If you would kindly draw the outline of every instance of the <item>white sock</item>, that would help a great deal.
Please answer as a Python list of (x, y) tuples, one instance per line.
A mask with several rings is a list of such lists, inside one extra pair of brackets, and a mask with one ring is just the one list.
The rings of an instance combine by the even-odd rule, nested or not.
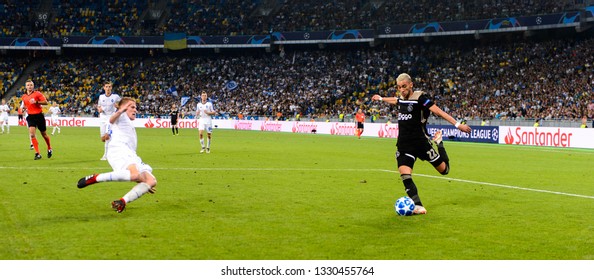
[(112, 172), (99, 174), (97, 177), (97, 182), (118, 181), (130, 181), (131, 176), (129, 170), (122, 170), (118, 171), (114, 171)]
[(109, 140), (106, 140), (104, 144), (104, 152), (103, 157), (106, 157), (107, 153), (108, 145)]
[(52, 134), (53, 135), (55, 133), (56, 127), (53, 127)]
[(212, 138), (208, 138), (207, 147), (209, 149), (210, 149), (210, 145), (212, 140), (210, 139)]
[(122, 198), (124, 199), (126, 203), (129, 203), (139, 198), (143, 195), (149, 191), (150, 187), (148, 184), (144, 183), (140, 183), (136, 185)]
[(200, 143), (202, 148), (204, 149), (204, 139), (200, 139)]

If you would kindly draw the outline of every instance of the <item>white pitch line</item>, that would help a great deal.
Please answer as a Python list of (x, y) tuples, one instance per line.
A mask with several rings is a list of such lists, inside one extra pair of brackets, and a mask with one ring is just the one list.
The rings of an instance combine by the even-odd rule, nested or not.
[[(444, 180), (454, 181), (466, 183), (485, 185), (490, 186), (504, 188), (520, 190), (536, 192), (554, 194), (568, 196), (584, 198), (590, 199), (594, 199), (594, 196), (590, 196), (577, 194), (568, 193), (553, 191), (536, 189), (507, 185), (476, 181), (460, 179), (449, 177), (443, 177), (431, 175), (421, 174), (415, 174), (415, 176), (427, 177), (430, 178)], [(384, 170), (382, 171), (393, 173), (399, 173), (391, 170)]]
[[(377, 169), (335, 169), (311, 168), (232, 168), (234, 167), (226, 168), (209, 168), (187, 167), (165, 167), (163, 168), (153, 168), (153, 170), (175, 170), (206, 171), (340, 171), (351, 172), (355, 171), (372, 172), (380, 172), (385, 170)], [(18, 169), (37, 170), (41, 169), (46, 170), (94, 170), (111, 169), (108, 167), (56, 167), (44, 166), (36, 167), (26, 166), (22, 167), (4, 166), (0, 166), (0, 169)]]
[[(386, 172), (399, 174), (397, 171), (380, 169), (338, 169), (294, 168), (211, 168), (179, 167), (167, 167), (165, 168), (152, 168), (155, 170), (182, 170), (205, 171), (312, 171), (335, 172), (339, 171), (350, 172)], [(449, 177), (438, 176), (416, 173), (415, 176), (426, 177), (436, 179), (453, 181), (497, 187), (511, 189), (528, 191), (552, 194), (591, 199), (594, 199), (594, 196), (591, 196), (576, 194), (554, 191), (535, 189), (508, 185), (460, 179)], [(41, 169), (50, 170), (94, 170), (107, 169), (92, 167), (85, 168), (77, 167), (41, 167), (21, 166), (17, 167), (7, 166), (0, 166), (0, 169), (28, 169), (37, 170)]]

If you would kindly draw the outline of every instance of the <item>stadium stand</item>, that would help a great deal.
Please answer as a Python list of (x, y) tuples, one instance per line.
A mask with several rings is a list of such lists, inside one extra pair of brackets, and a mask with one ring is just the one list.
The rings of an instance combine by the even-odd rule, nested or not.
[(13, 1), (3, 1), (0, 5), (0, 37), (11, 36), (21, 36), (24, 34), (28, 34), (29, 31), (33, 29), (35, 22), (32, 12), (32, 10), (40, 4), (40, 0), (24, 0), (19, 2)]
[[(47, 54), (36, 60), (44, 60), (30, 75), (51, 100), (59, 102), (65, 115), (95, 115), (95, 104), (103, 82), (110, 79), (115, 82), (115, 92), (139, 99), (139, 114), (146, 116), (164, 115), (183, 96), (191, 97), (181, 113), (184, 117), (193, 118), (195, 104), (201, 90), (210, 91), (219, 111), (230, 117), (241, 115), (285, 119), (293, 118), (297, 114), (314, 119), (334, 118), (341, 113), (350, 114), (360, 107), (378, 116), (381, 121), (394, 120), (393, 108), (369, 102), (372, 94), (394, 95), (395, 76), (404, 71), (413, 75), (419, 88), (431, 93), (440, 106), (458, 119), (474, 120), (489, 119), (578, 119), (585, 114), (587, 105), (594, 97), (593, 36), (591, 31), (580, 34), (546, 34), (541, 38), (529, 38), (519, 34), (503, 34), (494, 39), (469, 40), (465, 38), (450, 38), (429, 42), (411, 39), (386, 42), (380, 47), (353, 45), (346, 47), (328, 47), (322, 50), (299, 46), (282, 48), (274, 52), (235, 50), (218, 53), (185, 52), (174, 54), (151, 51), (151, 55), (142, 55), (133, 51), (114, 54), (97, 51), (78, 50), (62, 54)], [(450, 21), (491, 17), (549, 13), (576, 9), (576, 1), (414, 1), (353, 0), (326, 2), (305, 0), (243, 1), (196, 1), (184, 0), (147, 4), (143, 1), (118, 1), (106, 6), (99, 0), (82, 2), (62, 0), (51, 0), (52, 14), (49, 25), (36, 29), (33, 24), (3, 28), (2, 36), (36, 33), (56, 37), (67, 35), (120, 35), (159, 34), (170, 31), (207, 35), (261, 34), (272, 30), (328, 30), (354, 28), (373, 28), (381, 24), (443, 20)], [(10, 59), (2, 55), (2, 92), (17, 86), (17, 96), (24, 90), (23, 85), (14, 84), (27, 64), (26, 60)], [(10, 8), (5, 3), (3, 12), (11, 19), (23, 18), (30, 10)], [(146, 24), (147, 10), (164, 7), (163, 16), (152, 24)], [(47, 1), (30, 1), (31, 7), (47, 5)], [(176, 86), (177, 96), (167, 91)]]
[[(18, 78), (22, 73), (28, 63), (29, 59), (25, 58), (7, 57), (0, 60), (0, 93), (6, 92), (14, 85)], [(1, 93), (0, 97), (4, 97)]]
[[(451, 21), (546, 14), (578, 10), (584, 5), (584, 1), (576, 0), (562, 0), (558, 1), (544, 0), (490, 0), (456, 1), (423, 0), (419, 1), (357, 0), (329, 1), (301, 0), (254, 0), (250, 1), (230, 0), (178, 0), (149, 2), (138, 0), (116, 1), (91, 0), (87, 1), (60, 0), (26, 0), (18, 5), (16, 2), (0, 4), (0, 19), (1, 25), (0, 36), (22, 36), (57, 37), (69, 35), (85, 35), (96, 36), (161, 35), (165, 32), (184, 32), (191, 35), (248, 35), (267, 34), (271, 31), (310, 31), (352, 29), (372, 29), (385, 24), (419, 23), (442, 21)], [(47, 19), (39, 19), (34, 11), (47, 12)], [(154, 20), (152, 10), (158, 16)]]
[(53, 5), (56, 15), (52, 23), (52, 30), (51, 34), (55, 37), (69, 35), (116, 35), (120, 36), (129, 35), (139, 35), (134, 27), (139, 20), (140, 15), (146, 8), (146, 1), (135, 0), (133, 1), (112, 1), (92, 0), (82, 1), (60, 0), (53, 0)]

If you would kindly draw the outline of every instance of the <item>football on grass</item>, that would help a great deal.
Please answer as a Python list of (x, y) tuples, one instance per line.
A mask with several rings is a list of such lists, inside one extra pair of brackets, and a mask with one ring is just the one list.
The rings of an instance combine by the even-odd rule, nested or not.
[(396, 200), (395, 205), (394, 205), (396, 213), (400, 216), (409, 216), (413, 214), (413, 211), (415, 207), (414, 201), (410, 198), (405, 196), (400, 198)]

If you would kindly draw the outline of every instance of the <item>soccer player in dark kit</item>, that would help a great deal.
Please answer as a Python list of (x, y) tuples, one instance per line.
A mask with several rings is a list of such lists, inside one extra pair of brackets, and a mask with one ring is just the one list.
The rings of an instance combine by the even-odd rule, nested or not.
[[(390, 104), (398, 106), (398, 121), (399, 133), (397, 144), (396, 160), (398, 165), (398, 169), (407, 194), (415, 203), (415, 208), (412, 214), (426, 214), (427, 212), (420, 199), (417, 188), (412, 178), (412, 171), (417, 158), (425, 161), (429, 161), (440, 174), (445, 175), (449, 173), (449, 159), (443, 144), (441, 131), (436, 132), (432, 140), (427, 131), (426, 125), (429, 115), (432, 113), (446, 120), (460, 130), (467, 133), (471, 132), (471, 127), (465, 124), (458, 122), (451, 116), (442, 110), (422, 91), (414, 91), (411, 77), (405, 73), (398, 75), (397, 86), (400, 95), (396, 97), (382, 97), (378, 95), (374, 95), (372, 99), (386, 102)], [(432, 141), (437, 145), (437, 151), (433, 148)]]

